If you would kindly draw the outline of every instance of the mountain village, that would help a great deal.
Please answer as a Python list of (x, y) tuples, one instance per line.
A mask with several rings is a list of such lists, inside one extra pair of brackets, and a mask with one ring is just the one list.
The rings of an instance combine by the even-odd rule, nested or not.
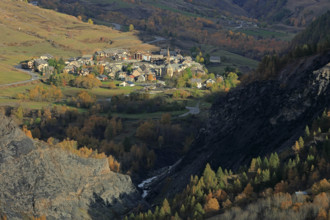
[[(73, 57), (63, 62), (65, 63), (65, 67), (61, 71), (61, 72), (78, 76), (87, 76), (90, 74), (94, 74), (98, 80), (102, 81), (113, 80), (123, 81), (116, 86), (135, 86), (136, 83), (150, 83), (155, 84), (159, 87), (164, 87), (165, 83), (164, 79), (179, 75), (184, 71), (189, 68), (191, 72), (195, 77), (191, 79), (191, 83), (195, 88), (201, 89), (207, 85), (215, 83), (215, 79), (209, 79), (205, 80), (205, 75), (208, 73), (203, 65), (193, 60), (193, 58), (189, 56), (182, 56), (181, 51), (177, 49), (172, 51), (168, 49), (162, 49), (156, 53), (153, 53), (141, 51), (131, 51), (127, 49), (117, 48), (111, 48), (97, 51), (91, 55), (84, 55), (80, 57)], [(20, 66), (24, 69), (29, 69), (35, 72), (39, 72), (43, 77), (47, 78), (55, 72), (55, 68), (51, 65), (49, 61), (54, 59), (54, 57), (48, 53), (37, 58), (22, 62)], [(210, 61), (220, 63), (220, 57), (213, 57)]]

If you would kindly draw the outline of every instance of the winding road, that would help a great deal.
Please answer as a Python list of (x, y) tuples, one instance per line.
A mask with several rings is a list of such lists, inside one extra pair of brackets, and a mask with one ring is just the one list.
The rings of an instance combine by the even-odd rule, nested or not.
[(188, 112), (181, 115), (178, 116), (180, 117), (184, 117), (188, 115), (196, 115), (200, 113), (200, 107), (199, 109), (200, 102), (198, 102), (195, 107), (188, 107), (187, 105), (186, 109), (190, 110)]
[(155, 39), (154, 40), (143, 43), (144, 44), (150, 44), (155, 43), (160, 41), (164, 41), (167, 39), (159, 36), (154, 36)]
[(31, 82), (38, 80), (39, 80), (39, 74), (36, 73), (28, 70), (22, 69), (20, 65), (14, 67), (18, 70), (18, 71), (26, 73), (30, 75), (31, 77), (31, 79), (22, 81), (15, 82), (11, 83), (3, 84), (0, 85), (0, 89), (1, 87), (5, 87), (10, 86), (23, 84)]
[(116, 23), (111, 23), (112, 26), (113, 24), (113, 29), (120, 31), (121, 29), (121, 25)]

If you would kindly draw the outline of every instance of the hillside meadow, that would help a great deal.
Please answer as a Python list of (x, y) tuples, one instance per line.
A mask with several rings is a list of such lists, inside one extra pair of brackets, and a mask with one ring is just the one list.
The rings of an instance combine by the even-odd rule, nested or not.
[(75, 17), (63, 14), (50, 10), (44, 9), (19, 1), (1, 0), (0, 17), (0, 46), (1, 50), (0, 59), (0, 84), (4, 84), (19, 81), (28, 80), (30, 76), (18, 71), (14, 68), (19, 62), (48, 53), (56, 57), (68, 58), (72, 56), (77, 56), (86, 54), (90, 54), (99, 49), (107, 48), (120, 47), (135, 49), (155, 49), (152, 45), (143, 44), (136, 35), (136, 32), (119, 32), (109, 27), (84, 23)]

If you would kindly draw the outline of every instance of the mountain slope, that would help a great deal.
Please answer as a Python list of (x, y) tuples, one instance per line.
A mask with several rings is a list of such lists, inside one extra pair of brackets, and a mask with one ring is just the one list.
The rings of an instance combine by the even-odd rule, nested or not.
[[(45, 0), (41, 0), (41, 5), (54, 9), (58, 9), (66, 13), (76, 15), (83, 14), (92, 16), (96, 9), (100, 10), (111, 11), (118, 13), (119, 17), (124, 15), (128, 18), (148, 19), (151, 13), (152, 8), (156, 8), (176, 12), (190, 16), (198, 16), (208, 18), (215, 18), (222, 14), (233, 16), (242, 16), (259, 19), (263, 21), (284, 23), (295, 26), (305, 26), (320, 15), (324, 13), (329, 9), (330, 5), (329, 1), (325, 0), (266, 0), (262, 1), (248, 0), (206, 0), (202, 1), (192, 0), (187, 1), (183, 0), (157, 0), (129, 1), (107, 0), (98, 0), (94, 1), (88, 0), (63, 1), (57, 0), (53, 1)], [(92, 10), (88, 12), (82, 8), (84, 4), (88, 4)], [(70, 7), (62, 6), (64, 2), (75, 6), (75, 11)]]
[(325, 0), (302, 0), (269, 0), (263, 1), (241, 0), (233, 0), (234, 3), (238, 5), (243, 9), (244, 9), (249, 16), (262, 20), (265, 20), (271, 22), (280, 22), (295, 26), (305, 26), (320, 15), (324, 13), (328, 10), (330, 5), (329, 1)]
[(141, 197), (131, 182), (130, 177), (110, 171), (107, 159), (82, 158), (76, 155), (57, 148), (51, 147), (44, 143), (27, 138), (24, 134), (15, 124), (12, 120), (0, 115), (0, 185), (1, 189), (0, 196), (0, 213), (4, 214), (10, 219), (21, 219), (25, 216), (45, 216), (49, 219), (99, 219), (105, 218), (112, 219), (117, 217), (134, 207)]
[[(304, 128), (323, 112), (326, 108), (330, 107), (330, 65), (330, 52), (304, 59), (285, 68), (277, 80), (259, 82), (255, 82), (237, 89), (218, 99), (213, 105), (210, 114), (208, 127), (202, 131), (194, 144), (194, 148), (183, 160), (175, 174), (170, 177), (170, 181), (166, 187), (168, 196), (183, 189), (189, 181), (191, 175), (200, 175), (208, 162), (215, 168), (219, 167), (237, 169), (241, 166), (250, 162), (253, 157), (261, 156), (293, 146), (294, 142), (303, 132)], [(165, 186), (159, 185), (151, 196), (158, 196)]]
[(129, 32), (123, 33), (104, 26), (92, 25), (80, 21), (75, 17), (44, 9), (19, 1), (1, 0), (0, 17), (0, 48), (1, 52), (0, 57), (0, 84), (13, 82), (21, 79), (25, 80), (28, 76), (17, 71), (12, 67), (23, 60), (29, 59), (34, 56), (39, 56), (43, 54), (48, 53), (58, 57), (78, 56), (84, 54), (92, 53), (98, 49), (114, 47), (139, 48), (152, 48), (148, 45), (142, 45), (142, 42), (137, 38), (133, 32)]
[[(204, 168), (206, 163), (210, 163), (212, 167), (217, 168), (221, 166), (225, 168), (236, 169), (250, 162), (253, 157), (263, 156), (275, 151), (280, 151), (294, 145), (294, 141), (303, 133), (305, 126), (309, 124), (325, 110), (330, 107), (330, 50), (323, 47), (323, 50), (313, 51), (313, 55), (305, 56), (299, 56), (284, 67), (271, 80), (257, 81), (241, 86), (218, 98), (211, 108), (207, 127), (202, 131), (194, 144), (194, 148), (182, 161), (176, 173), (169, 178), (170, 184), (166, 188), (169, 195), (179, 191), (185, 187), (191, 175), (200, 174)], [(161, 185), (155, 188), (153, 196), (157, 196), (160, 192), (164, 192)], [(329, 30), (324, 30), (323, 38), (327, 38)], [(322, 37), (317, 39), (316, 43), (325, 41)], [(319, 19), (327, 21), (326, 17), (330, 15), (327, 14)], [(311, 39), (311, 37), (302, 33), (305, 39)], [(317, 27), (322, 30), (323, 25)], [(313, 31), (320, 31), (314, 27)], [(315, 32), (309, 32), (312, 36)], [(310, 28), (305, 31), (308, 32)]]

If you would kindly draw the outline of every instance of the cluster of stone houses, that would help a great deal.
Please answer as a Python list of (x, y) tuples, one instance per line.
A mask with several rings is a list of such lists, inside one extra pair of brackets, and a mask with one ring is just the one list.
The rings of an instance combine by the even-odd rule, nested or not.
[(39, 72), (44, 74), (45, 75), (51, 74), (54, 73), (54, 67), (50, 66), (49, 67), (48, 61), (49, 59), (53, 59), (53, 56), (49, 54), (44, 54), (38, 58), (34, 59), (21, 63), (21, 67), (24, 69), (30, 69), (36, 71), (34, 72)]
[[(157, 54), (153, 54), (143, 51), (130, 51), (123, 49), (107, 49), (105, 50), (95, 52), (94, 56), (97, 60), (97, 65), (103, 65), (105, 73), (112, 79), (117, 79), (128, 82), (135, 82), (154, 81), (165, 76), (173, 77), (173, 75), (178, 74), (188, 68), (191, 68), (192, 72), (198, 74), (206, 74), (202, 65), (193, 61), (191, 57), (184, 57), (181, 55), (179, 50), (171, 51), (167, 49), (163, 49)], [(128, 63), (132, 63), (132, 70), (128, 72), (123, 71), (123, 66)]]
[[(103, 66), (103, 74), (96, 77), (100, 80), (115, 79), (125, 82), (122, 86), (131, 85), (136, 82), (155, 81), (161, 79), (166, 76), (171, 77), (184, 71), (185, 69), (190, 68), (193, 74), (205, 75), (204, 66), (196, 62), (189, 56), (182, 56), (179, 50), (171, 51), (168, 49), (163, 49), (157, 54), (152, 54), (148, 52), (140, 51), (131, 51), (124, 49), (111, 48), (100, 51), (96, 51), (93, 55), (85, 55), (81, 57), (73, 57), (65, 61), (64, 73), (86, 76), (90, 74), (95, 70), (95, 66)], [(48, 60), (53, 58), (50, 54), (45, 54), (36, 59), (31, 60), (25, 63), (22, 63), (22, 67), (28, 69), (32, 69), (37, 72), (43, 73), (45, 75), (54, 73), (54, 68), (48, 65)], [(127, 70), (127, 66), (130, 66), (129, 70)]]
[[(190, 81), (190, 82), (193, 86), (194, 87), (195, 87), (199, 89), (206, 88), (210, 85), (212, 85), (216, 83), (216, 81), (215, 80), (210, 78), (206, 80), (203, 81), (202, 79), (198, 78), (192, 78)], [(223, 81), (223, 77), (221, 76), (217, 76), (217, 77), (222, 79)]]

